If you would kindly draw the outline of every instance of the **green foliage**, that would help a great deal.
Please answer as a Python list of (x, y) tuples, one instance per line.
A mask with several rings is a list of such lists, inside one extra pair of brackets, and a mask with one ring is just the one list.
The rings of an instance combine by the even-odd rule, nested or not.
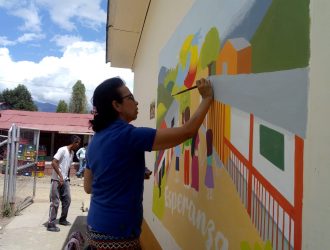
[(0, 94), (0, 102), (4, 102), (8, 105), (10, 109), (19, 110), (32, 111), (36, 111), (38, 110), (37, 106), (33, 102), (31, 94), (25, 86), (26, 85), (19, 84), (16, 88), (12, 90), (6, 89)]
[(72, 92), (70, 101), (69, 106), (69, 111), (72, 113), (87, 113), (87, 105), (86, 90), (84, 85), (79, 79), (72, 88)]
[(66, 102), (64, 100), (60, 100), (57, 106), (56, 112), (59, 113), (67, 113), (68, 111), (68, 106)]
[(272, 250), (272, 246), (270, 241), (269, 240), (267, 241), (266, 242), (264, 246), (259, 245), (259, 243), (255, 242), (254, 247), (253, 249), (247, 241), (245, 241), (241, 242), (241, 250)]
[(178, 70), (178, 65), (177, 67), (173, 69), (169, 69), (165, 77), (164, 81), (164, 85), (167, 90), (171, 95), (173, 92), (173, 88), (177, 87), (176, 86), (176, 81)]
[[(170, 92), (167, 90), (163, 84), (159, 84), (158, 87), (158, 96), (157, 101), (158, 103), (157, 108), (160, 102), (161, 103), (164, 105), (165, 109), (165, 110), (169, 110), (168, 109), (173, 101), (173, 97), (172, 97)], [(157, 109), (157, 127), (159, 127), (160, 123), (165, 116), (166, 114), (166, 112), (164, 112), (160, 115)]]
[(200, 55), (200, 62), (202, 69), (206, 68), (208, 66), (217, 59), (220, 49), (220, 41), (219, 34), (216, 28), (212, 27), (207, 34), (206, 33), (205, 39), (202, 45)]
[(309, 4), (309, 0), (273, 0), (273, 1), (263, 21), (257, 30), (251, 41), (252, 47), (252, 70), (254, 73), (263, 72), (268, 72), (284, 70), (307, 67), (309, 63), (310, 51), (310, 43), (309, 39), (310, 31)]

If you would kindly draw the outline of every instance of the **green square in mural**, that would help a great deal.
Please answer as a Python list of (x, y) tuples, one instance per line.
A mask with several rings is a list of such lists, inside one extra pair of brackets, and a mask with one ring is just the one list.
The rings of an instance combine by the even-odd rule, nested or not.
[(260, 154), (263, 156), (277, 167), (282, 170), (284, 171), (284, 135), (278, 132), (263, 125), (260, 125)]

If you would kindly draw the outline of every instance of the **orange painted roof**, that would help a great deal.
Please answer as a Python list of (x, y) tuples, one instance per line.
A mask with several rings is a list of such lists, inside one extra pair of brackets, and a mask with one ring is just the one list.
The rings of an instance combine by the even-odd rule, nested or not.
[(0, 129), (8, 129), (13, 125), (11, 124), (16, 124), (18, 127), (34, 129), (42, 131), (46, 131), (64, 133), (87, 134), (93, 134), (93, 130), (89, 126), (89, 120), (93, 118), (93, 115), (89, 114), (62, 113), (46, 112), (27, 111), (15, 110), (1, 110), (0, 113), (1, 114), (0, 121)]

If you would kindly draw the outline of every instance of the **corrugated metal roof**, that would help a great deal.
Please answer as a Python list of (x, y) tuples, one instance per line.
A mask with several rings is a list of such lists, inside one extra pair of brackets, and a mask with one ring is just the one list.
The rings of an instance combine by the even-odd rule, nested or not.
[(9, 129), (14, 122), (18, 127), (36, 129), (38, 130), (54, 132), (65, 133), (88, 134), (93, 134), (93, 130), (89, 126), (89, 120), (93, 118), (93, 115), (89, 114), (64, 113), (42, 112), (28, 111), (12, 110), (2, 110), (0, 113), (1, 114), (0, 121), (0, 129)]

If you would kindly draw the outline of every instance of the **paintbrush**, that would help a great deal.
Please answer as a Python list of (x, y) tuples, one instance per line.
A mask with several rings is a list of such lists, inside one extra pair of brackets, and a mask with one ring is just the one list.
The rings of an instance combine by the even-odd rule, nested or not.
[(172, 95), (173, 96), (177, 96), (175, 95), (182, 94), (183, 93), (191, 90), (197, 88), (197, 85), (196, 85), (194, 86), (193, 86), (189, 88), (178, 92)]

